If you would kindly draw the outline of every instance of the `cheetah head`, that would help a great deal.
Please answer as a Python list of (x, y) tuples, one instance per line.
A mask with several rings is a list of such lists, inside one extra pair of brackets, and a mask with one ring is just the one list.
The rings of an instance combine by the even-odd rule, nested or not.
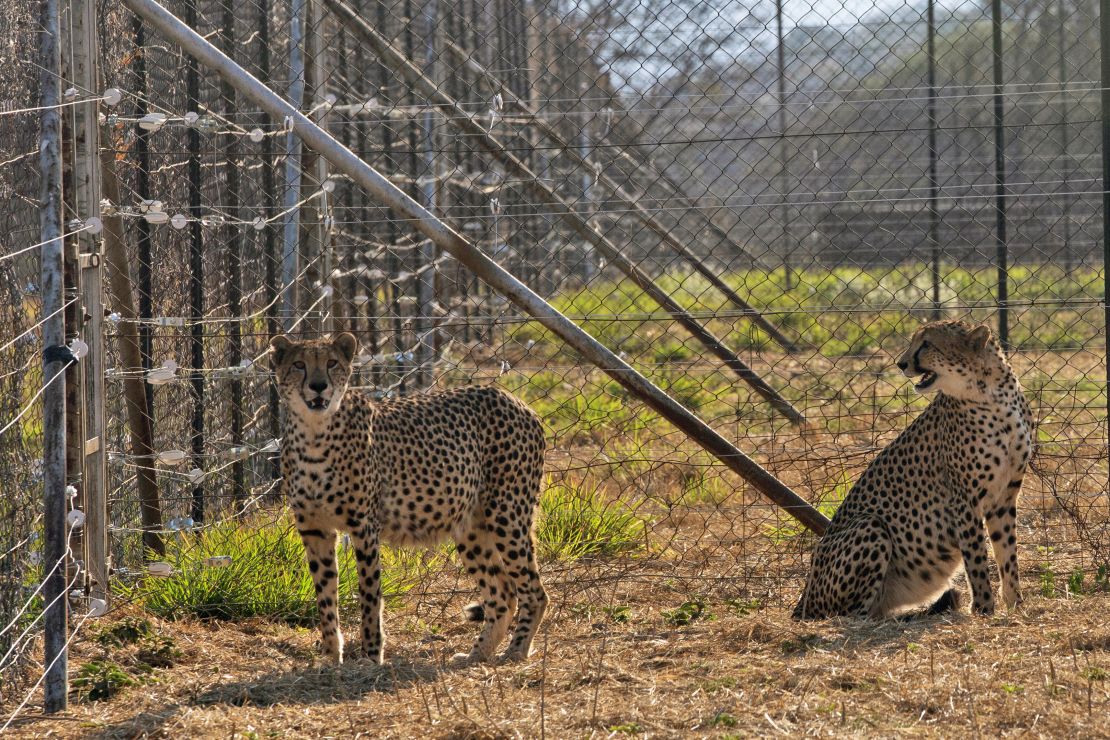
[(955, 398), (974, 400), (983, 400), (996, 382), (999, 371), (1005, 366), (1005, 359), (988, 326), (981, 324), (977, 325), (958, 320), (932, 322), (921, 327), (914, 333), (908, 348), (898, 360), (897, 365), (907, 378), (920, 378), (914, 388), (923, 393), (938, 391)]
[(357, 340), (353, 334), (341, 333), (329, 339), (296, 341), (280, 335), (271, 338), (271, 363), (281, 395), (291, 412), (302, 418), (323, 418), (339, 409), (350, 378), (352, 361), (357, 351)]

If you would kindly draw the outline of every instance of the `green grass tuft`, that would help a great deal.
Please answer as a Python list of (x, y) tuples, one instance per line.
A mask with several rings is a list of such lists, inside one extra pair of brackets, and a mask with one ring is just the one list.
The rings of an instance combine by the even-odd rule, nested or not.
[[(270, 522), (228, 520), (193, 533), (182, 533), (167, 539), (164, 560), (173, 565), (174, 574), (168, 577), (147, 577), (137, 583), (122, 587), (124, 598), (137, 601), (157, 615), (170, 619), (187, 617), (232, 620), (256, 617), (275, 618), (292, 625), (308, 626), (316, 623), (317, 615), (315, 593), (305, 558), (302, 542), (287, 515)], [(340, 544), (338, 550), (340, 607), (353, 608), (357, 601), (358, 583), (352, 548)], [(388, 600), (410, 589), (413, 580), (393, 551), (383, 550), (382, 591)], [(207, 564), (206, 559), (230, 556), (231, 562), (223, 566)]]
[(540, 558), (546, 560), (573, 560), (590, 557), (608, 557), (633, 553), (643, 548), (645, 541), (645, 521), (621, 504), (604, 499), (597, 491), (564, 483), (558, 483), (548, 487), (541, 496), (539, 520), (536, 533)]

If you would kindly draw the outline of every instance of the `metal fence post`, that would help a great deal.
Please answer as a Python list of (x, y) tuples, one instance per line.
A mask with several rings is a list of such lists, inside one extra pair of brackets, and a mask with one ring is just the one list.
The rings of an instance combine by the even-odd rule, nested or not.
[(41, 7), (40, 78), (40, 222), (42, 313), (46, 319), (43, 323), (43, 402), (44, 588), (44, 707), (47, 712), (57, 712), (67, 707), (67, 621), (68, 605), (66, 595), (66, 439), (65, 370), (69, 364), (62, 352), (65, 334), (63, 311), (65, 305), (62, 222), (61, 95), (60, 15), (58, 0), (43, 0)]
[[(82, 533), (84, 537), (86, 584), (92, 597), (108, 599), (107, 517), (105, 453), (106, 426), (105, 405), (105, 358), (103, 342), (104, 299), (102, 287), (102, 235), (87, 230), (79, 236), (84, 248), (79, 257), (81, 306), (86, 317), (80, 332), (90, 349), (83, 363), (84, 371), (85, 434), (79, 451), (83, 459), (82, 494), (86, 522)], [(73, 109), (76, 151), (74, 163), (75, 183), (73, 198), (78, 218), (84, 220), (101, 215), (98, 101), (94, 98)], [(74, 0), (71, 7), (72, 51), (72, 76), (79, 90), (99, 91), (98, 54), (96, 3), (89, 0)]]
[[(417, 319), (414, 323), (418, 344), (415, 358), (417, 367), (414, 380), (418, 387), (428, 387), (433, 379), (430, 365), (435, 355), (432, 328), (436, 325), (432, 317), (434, 312), (436, 246), (429, 240), (422, 244), (419, 251), (419, 273), (416, 278)], [(437, 143), (435, 106), (433, 101), (428, 100), (421, 121), (421, 137), (424, 150), (416, 174), (421, 203), (428, 211), (434, 213), (438, 210), (437, 199), (438, 184), (436, 147)], [(438, 69), (436, 44), (438, 7), (438, 0), (423, 0), (421, 31), (423, 46), (422, 72), (429, 80), (436, 81)]]
[[(1102, 203), (1103, 240), (1104, 316), (1104, 336), (1110, 336), (1110, 281), (1106, 280), (1110, 266), (1110, 52), (1110, 0), (1100, 0), (1099, 5), (1100, 11), (1099, 28), (1100, 46), (1103, 52), (1101, 56), (1100, 79), (1102, 171), (1103, 184)], [(1105, 353), (1105, 386), (1107, 417), (1105, 422), (1107, 426), (1107, 444), (1110, 445), (1110, 342), (1106, 342)]]
[(788, 156), (786, 150), (786, 115), (785, 64), (783, 18), (783, 0), (775, 0), (776, 42), (777, 128), (780, 137), (777, 144), (779, 163), (779, 179), (780, 183), (779, 194), (781, 200), (780, 213), (782, 232), (782, 242), (780, 248), (785, 281), (784, 285), (786, 290), (793, 289), (793, 277), (790, 257), (793, 247), (790, 243), (789, 205), (787, 201), (788, 171)]
[(998, 314), (998, 339), (1004, 349), (1009, 349), (1008, 270), (1005, 134), (1004, 127), (1004, 113), (1001, 0), (991, 0), (992, 34), (993, 111), (996, 197), (995, 202), (996, 225), (995, 230), (996, 245)]
[[(285, 152), (285, 178), (282, 219), (283, 231), (282, 275), (281, 288), (283, 292), (281, 322), (287, 332), (296, 320), (299, 305), (297, 285), (297, 278), (300, 267), (299, 260), (301, 169), (301, 141), (291, 130), (286, 133)], [(290, 14), (289, 65), (289, 100), (299, 111), (303, 106), (305, 87), (305, 26), (307, 18), (308, 0), (291, 0)]]
[(934, 321), (941, 319), (941, 283), (938, 199), (939, 192), (937, 158), (936, 67), (935, 39), (936, 35), (935, 12), (936, 0), (927, 0), (927, 75), (928, 95), (927, 112), (929, 124), (928, 139), (929, 162), (928, 167), (929, 192), (928, 201), (929, 220), (928, 229), (928, 241), (930, 246), (933, 316)]
[[(232, 318), (228, 325), (228, 365), (239, 366), (243, 358), (242, 327), (242, 280), (243, 230), (237, 223), (226, 226), (227, 274), (227, 292), (228, 308)], [(229, 165), (225, 170), (226, 186), (226, 211), (234, 219), (242, 221), (240, 205), (240, 181), (239, 136), (232, 135), (227, 137), (224, 149)], [(230, 382), (230, 434), (232, 445), (242, 446), (244, 437), (243, 380), (236, 375)], [(235, 17), (233, 0), (222, 0), (221, 22), (224, 51), (231, 58), (235, 58)], [(245, 460), (236, 460), (232, 466), (232, 496), (237, 502), (246, 496)], [(224, 81), (221, 91), (229, 118), (235, 115), (236, 98), (234, 89)]]
[[(200, 132), (195, 124), (187, 130), (187, 163), (190, 247), (189, 251), (190, 273), (189, 285), (190, 305), (190, 342), (191, 356), (189, 377), (192, 396), (191, 447), (194, 468), (204, 468), (205, 427), (204, 328), (204, 242), (202, 222), (203, 215), (201, 183), (202, 171), (200, 156)], [(200, 113), (199, 75), (195, 59), (186, 59), (186, 107), (190, 112)], [(197, 483), (192, 490), (191, 518), (197, 522), (204, 522), (205, 508), (203, 483)], [(185, 6), (186, 22), (195, 29), (198, 22), (197, 0), (188, 0)]]

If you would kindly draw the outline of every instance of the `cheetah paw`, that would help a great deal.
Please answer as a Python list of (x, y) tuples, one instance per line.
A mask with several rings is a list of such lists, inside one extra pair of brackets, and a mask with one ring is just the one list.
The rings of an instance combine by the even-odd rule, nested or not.
[(448, 661), (448, 666), (455, 668), (464, 668), (479, 664), (483, 661), (480, 656), (473, 652), (471, 653), (458, 653), (452, 656)]

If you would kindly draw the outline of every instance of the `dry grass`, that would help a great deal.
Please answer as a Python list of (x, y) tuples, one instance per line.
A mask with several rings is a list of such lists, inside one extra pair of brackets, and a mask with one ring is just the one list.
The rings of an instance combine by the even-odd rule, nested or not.
[[(63, 718), (42, 718), (33, 711), (13, 729), (16, 736), (161, 737), (548, 737), (784, 735), (821, 734), (876, 736), (1110, 736), (1110, 628), (1105, 617), (1110, 600), (1106, 595), (1050, 600), (1034, 594), (1017, 615), (983, 619), (961, 616), (876, 625), (847, 621), (792, 623), (786, 609), (712, 599), (698, 618), (680, 627), (674, 612), (684, 597), (660, 581), (626, 581), (624, 586), (557, 588), (553, 611), (531, 661), (522, 665), (445, 670), (442, 658), (468, 646), (470, 629), (449, 613), (462, 599), (430, 599), (388, 614), (389, 664), (381, 669), (354, 662), (335, 670), (316, 659), (315, 633), (264, 622), (228, 623), (177, 622), (157, 625), (183, 652), (176, 666), (153, 671), (109, 701), (75, 704)], [(136, 660), (131, 648), (106, 648), (87, 638), (75, 647), (74, 665), (108, 656), (126, 668)]]

